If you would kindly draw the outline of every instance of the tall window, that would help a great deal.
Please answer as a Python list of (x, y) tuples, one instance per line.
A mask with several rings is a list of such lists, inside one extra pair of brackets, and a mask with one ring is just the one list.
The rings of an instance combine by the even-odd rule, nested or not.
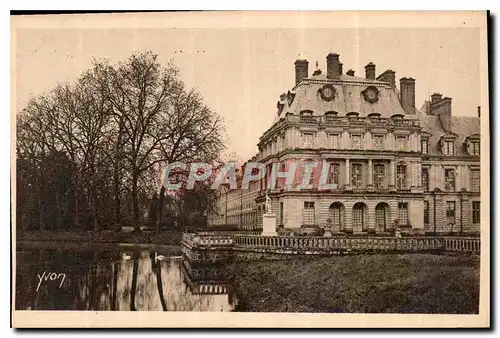
[(445, 169), (445, 190), (450, 192), (454, 192), (455, 190), (455, 169)]
[(444, 154), (449, 155), (453, 155), (454, 153), (454, 141), (445, 141), (444, 148), (443, 150)]
[(364, 206), (362, 203), (358, 203), (354, 205), (353, 210), (353, 226), (356, 228), (364, 230)]
[(398, 203), (398, 221), (400, 225), (407, 225), (408, 223), (408, 203)]
[(328, 183), (331, 184), (336, 184), (338, 187), (340, 184), (340, 164), (338, 163), (330, 163), (329, 170), (328, 179)]
[(314, 202), (304, 202), (303, 217), (303, 221), (304, 225), (314, 225), (315, 223), (315, 217), (314, 206)]
[(362, 146), (362, 136), (360, 135), (351, 135), (352, 149), (362, 149), (361, 144)]
[(472, 218), (473, 224), (477, 224), (480, 223), (480, 202), (478, 201), (473, 201), (472, 204)]
[(361, 188), (363, 183), (362, 176), (362, 164), (360, 163), (352, 163), (351, 166), (351, 185), (356, 188)]
[(332, 221), (332, 225), (334, 229), (342, 229), (342, 205), (339, 203), (333, 203), (330, 207), (330, 218)]
[(423, 189), (424, 192), (428, 192), (429, 190), (429, 169), (427, 168), (422, 168), (421, 173), (421, 182)]
[(382, 150), (384, 149), (384, 145), (385, 135), (373, 135), (374, 145), (376, 150)]
[(478, 142), (472, 142), (471, 146), (472, 150), (472, 155), (480, 155), (480, 143)]
[(404, 190), (408, 189), (407, 186), (407, 166), (404, 164), (398, 164), (396, 167), (396, 179), (397, 189), (400, 190)]
[(396, 141), (397, 146), (397, 150), (402, 151), (408, 150), (408, 137), (406, 136), (397, 136)]
[(328, 136), (329, 142), (329, 146), (334, 149), (338, 149), (340, 148), (339, 139), (339, 134), (329, 134)]
[(455, 201), (447, 201), (447, 212), (446, 210), (447, 222), (449, 224), (455, 224)]
[(424, 224), (427, 225), (430, 223), (429, 218), (429, 203), (428, 201), (424, 201)]
[(377, 205), (375, 209), (375, 213), (376, 229), (379, 231), (386, 231), (387, 229), (387, 214), (388, 206), (382, 203), (378, 205)]
[(474, 192), (479, 192), (480, 190), (480, 170), (478, 169), (472, 169), (470, 172), (470, 181), (471, 191)]
[(421, 150), (422, 154), (428, 154), (428, 140), (421, 140)]
[(313, 148), (313, 143), (314, 133), (304, 133), (302, 134), (303, 142), (303, 147), (308, 148)]
[(384, 189), (386, 188), (385, 179), (385, 165), (382, 163), (375, 163), (374, 166), (373, 175), (373, 179), (374, 187), (377, 189)]

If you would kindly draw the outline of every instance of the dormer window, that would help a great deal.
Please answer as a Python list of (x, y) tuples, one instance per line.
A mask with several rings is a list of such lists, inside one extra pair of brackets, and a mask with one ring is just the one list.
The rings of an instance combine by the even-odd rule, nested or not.
[(441, 150), (442, 154), (447, 155), (454, 155), (455, 153), (455, 143), (457, 135), (453, 133), (448, 133), (441, 138), (440, 143)]
[(478, 134), (472, 134), (465, 138), (464, 143), (466, 149), (468, 154), (470, 155), (479, 156), (480, 154), (480, 135)]
[(301, 116), (312, 116), (313, 114), (314, 113), (310, 110), (302, 110), (300, 113)]
[(391, 116), (391, 119), (396, 120), (402, 120), (404, 116), (405, 115), (399, 114), (395, 114)]
[(346, 114), (346, 117), (351, 118), (356, 118), (360, 115), (356, 112), (350, 112)]
[(331, 122), (335, 121), (335, 119), (338, 114), (337, 112), (333, 111), (326, 111), (324, 115), (327, 122)]
[(381, 114), (379, 113), (372, 113), (367, 116), (372, 119), (376, 119), (381, 117)]
[(428, 140), (426, 139), (422, 139), (421, 142), (421, 150), (422, 154), (428, 154)]
[(454, 141), (452, 140), (447, 140), (444, 142), (443, 153), (443, 154), (448, 155), (453, 155), (454, 153)]
[(472, 152), (471, 150), (471, 155), (480, 155), (480, 145), (479, 141), (473, 141), (471, 142), (471, 146)]

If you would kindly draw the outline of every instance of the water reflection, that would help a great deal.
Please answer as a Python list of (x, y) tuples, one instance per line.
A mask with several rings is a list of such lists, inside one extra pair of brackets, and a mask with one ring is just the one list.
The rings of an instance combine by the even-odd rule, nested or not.
[(237, 303), (230, 286), (231, 279), (223, 266), (193, 266), (179, 257), (161, 257), (161, 253), (146, 251), (106, 251), (90, 252), (64, 251), (39, 249), (33, 250), (19, 249), (16, 254), (16, 309), (23, 310), (97, 310), (144, 311), (233, 311)]

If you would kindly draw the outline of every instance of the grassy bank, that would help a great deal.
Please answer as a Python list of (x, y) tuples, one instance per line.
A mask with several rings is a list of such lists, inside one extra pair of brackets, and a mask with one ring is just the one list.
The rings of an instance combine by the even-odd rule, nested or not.
[(17, 233), (16, 241), (45, 241), (76, 242), (112, 243), (150, 244), (176, 245), (180, 245), (182, 234), (182, 232), (172, 231), (157, 233), (149, 231), (145, 231), (137, 233), (132, 232), (110, 231), (91, 232), (83, 231), (60, 232), (48, 231), (35, 231), (31, 232)]
[(235, 271), (237, 277), (235, 281), (236, 290), (241, 300), (242, 311), (279, 312), (324, 312), (349, 313), (477, 313), (479, 305), (479, 257), (445, 256), (418, 254), (408, 255), (372, 255), (293, 259), (285, 261), (262, 261), (236, 264)]

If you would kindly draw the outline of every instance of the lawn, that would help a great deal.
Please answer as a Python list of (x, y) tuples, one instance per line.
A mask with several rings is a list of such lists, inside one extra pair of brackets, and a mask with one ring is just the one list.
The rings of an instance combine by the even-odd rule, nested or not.
[(478, 313), (479, 305), (479, 257), (471, 256), (453, 256), (422, 254), (387, 255), (369, 255), (299, 258), (282, 261), (239, 262), (234, 266), (236, 291), (240, 299), (240, 310), (254, 312), (322, 312), (347, 313)]

